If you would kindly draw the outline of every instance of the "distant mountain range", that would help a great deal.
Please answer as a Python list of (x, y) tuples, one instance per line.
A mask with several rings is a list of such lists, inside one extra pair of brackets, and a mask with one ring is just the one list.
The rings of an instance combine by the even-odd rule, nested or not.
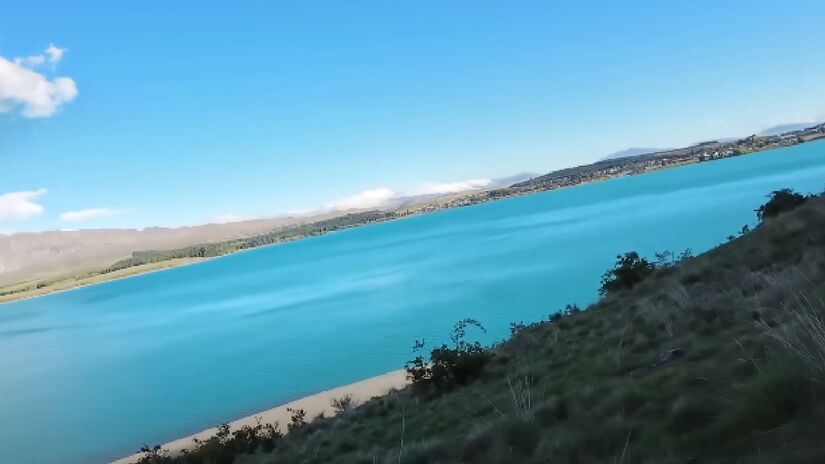
[(600, 161), (627, 157), (636, 156), (670, 150), (670, 148), (652, 148), (632, 147), (630, 148), (613, 153), (600, 158)]
[[(800, 122), (798, 123), (787, 123), (769, 127), (760, 131), (755, 135), (764, 136), (774, 136), (805, 129), (816, 126), (823, 122)], [(632, 147), (627, 149), (615, 152), (607, 155), (598, 160), (601, 161), (642, 155), (672, 150), (672, 148), (656, 148)], [(721, 137), (694, 144), (695, 145), (712, 142), (717, 142), (724, 143), (738, 140), (743, 137)]]
[(790, 123), (773, 126), (762, 130), (757, 135), (763, 136), (767, 136), (780, 135), (785, 133), (790, 132), (806, 129), (820, 124), (819, 122), (803, 122), (801, 123)]

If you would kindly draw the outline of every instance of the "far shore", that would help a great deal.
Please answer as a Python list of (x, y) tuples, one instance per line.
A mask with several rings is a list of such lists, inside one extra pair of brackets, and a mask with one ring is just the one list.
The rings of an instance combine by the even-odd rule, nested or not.
[[(7, 294), (0, 294), (0, 305), (75, 289), (81, 287), (196, 263), (237, 253), (254, 250), (263, 247), (277, 245), (307, 238), (303, 236), (288, 239), (283, 241), (242, 250), (232, 251), (224, 255), (201, 258), (180, 258), (140, 265), (103, 274), (100, 270), (89, 270), (85, 272), (69, 273), (46, 280), (46, 284), (38, 288), (30, 285), (38, 279), (0, 286), (0, 292), (14, 291)], [(458, 193), (412, 205), (391, 211), (404, 214), (386, 221), (393, 221), (443, 210), (530, 195), (602, 182), (608, 180), (633, 175), (644, 174), (657, 171), (682, 167), (700, 162), (693, 158), (673, 162), (668, 165), (642, 168), (641, 172), (622, 172), (606, 174), (570, 185), (557, 186), (550, 188), (512, 192), (504, 196), (466, 203), (450, 204), (451, 200), (459, 199), (463, 197), (477, 195), (497, 188)], [(740, 155), (757, 153), (787, 147), (783, 146), (766, 146)], [(825, 133), (818, 133), (804, 140), (808, 142), (825, 139)], [(364, 224), (343, 226), (340, 230), (363, 226)]]
[[(315, 394), (239, 419), (229, 422), (230, 429), (234, 430), (245, 425), (253, 426), (259, 421), (264, 424), (279, 422), (281, 432), (286, 432), (286, 425), (290, 422), (291, 414), (287, 409), (304, 409), (307, 419), (311, 419), (322, 413), (326, 416), (332, 416), (335, 412), (331, 406), (331, 400), (338, 399), (350, 394), (357, 405), (377, 396), (382, 396), (395, 389), (401, 389), (407, 386), (406, 371), (401, 369)], [(207, 439), (215, 435), (217, 428), (213, 427), (195, 434), (174, 440), (160, 446), (174, 456), (178, 455), (185, 449), (191, 449), (195, 438), (202, 440)], [(135, 464), (143, 454), (137, 453), (111, 462), (114, 464)], [(139, 448), (140, 443), (136, 443), (134, 447)]]
[[(91, 275), (67, 276), (55, 279), (54, 283), (48, 285), (41, 288), (34, 288), (7, 295), (0, 295), (0, 305), (73, 290), (83, 287), (138, 276), (202, 262), (211, 258), (180, 258), (119, 270), (114, 272), (102, 274), (98, 273), (91, 273)], [(24, 283), (0, 288), (6, 290), (27, 285)]]
[[(185, 266), (240, 253), (248, 252), (267, 247), (276, 246), (308, 238), (302, 237), (252, 248), (230, 252), (224, 255), (201, 258), (180, 258), (135, 266), (108, 273), (100, 273), (94, 270), (85, 275), (74, 275), (70, 274), (54, 278), (53, 282), (41, 288), (33, 288), (6, 295), (0, 295), (0, 307), (5, 304), (31, 299), (78, 289), (84, 287)], [(612, 179), (626, 176), (626, 174), (621, 174), (594, 180), (587, 181), (574, 185), (561, 187), (551, 190), (559, 190), (597, 183)], [(453, 208), (449, 207), (417, 212), (387, 220), (395, 221)], [(496, 201), (543, 193), (547, 191), (531, 191), (517, 193), (501, 198), (488, 201)], [(26, 286), (29, 281), (0, 287), (0, 291)], [(454, 195), (431, 202), (426, 202), (422, 204), (431, 204), (460, 195)], [(339, 230), (344, 230), (364, 226), (362, 225), (350, 226)], [(471, 192), (476, 194), (485, 192), (490, 189), (484, 189)], [(676, 167), (685, 165), (693, 163), (681, 163)], [(334, 233), (331, 231), (324, 234)]]

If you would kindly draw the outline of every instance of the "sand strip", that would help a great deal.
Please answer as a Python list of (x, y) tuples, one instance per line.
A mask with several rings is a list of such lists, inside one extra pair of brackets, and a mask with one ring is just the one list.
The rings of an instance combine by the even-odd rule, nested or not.
[[(407, 385), (406, 374), (405, 370), (398, 370), (302, 398), (271, 409), (230, 422), (231, 429), (233, 430), (244, 425), (254, 426), (258, 418), (264, 423), (273, 423), (277, 420), (283, 433), (292, 416), (286, 408), (303, 409), (307, 412), (308, 420), (323, 412), (327, 416), (333, 415), (333, 411), (330, 405), (331, 400), (350, 394), (357, 403), (362, 403), (376, 396), (384, 395), (393, 389), (400, 389)], [(210, 428), (199, 433), (162, 445), (163, 449), (168, 449), (172, 455), (178, 455), (182, 449), (191, 449), (193, 444), (192, 438), (206, 439), (216, 434), (217, 428)], [(117, 460), (112, 464), (133, 464), (141, 457), (140, 453)]]

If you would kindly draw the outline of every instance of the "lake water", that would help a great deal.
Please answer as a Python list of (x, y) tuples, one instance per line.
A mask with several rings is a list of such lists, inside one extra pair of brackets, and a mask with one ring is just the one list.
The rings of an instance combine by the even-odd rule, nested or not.
[(0, 461), (7, 463), (95, 463), (133, 453), (144, 443), (162, 443), (309, 394), (400, 368), (410, 356), (413, 340), (443, 341), (455, 321), (470, 316), (488, 327), (487, 342), (505, 338), (510, 322), (537, 320), (572, 302), (584, 305), (595, 300), (600, 276), (620, 252), (636, 250), (651, 257), (657, 249), (706, 251), (754, 220), (754, 210), (770, 191), (784, 187), (819, 193), (825, 186), (825, 141), (762, 153), (414, 217), (245, 252), (207, 262), (0, 306)]

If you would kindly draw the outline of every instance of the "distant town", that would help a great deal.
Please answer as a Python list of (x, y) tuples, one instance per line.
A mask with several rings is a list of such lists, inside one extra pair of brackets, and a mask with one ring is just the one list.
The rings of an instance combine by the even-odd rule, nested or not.
[(754, 135), (731, 141), (710, 141), (683, 148), (661, 151), (639, 155), (607, 159), (586, 165), (558, 170), (535, 178), (506, 187), (457, 195), (449, 198), (440, 199), (401, 210), (403, 214), (418, 214), (436, 210), (470, 205), (507, 197), (551, 190), (604, 180), (615, 177), (640, 174), (662, 169), (690, 164), (739, 156), (766, 150), (799, 144), (825, 138), (825, 123), (803, 129), (791, 131), (777, 135)]

